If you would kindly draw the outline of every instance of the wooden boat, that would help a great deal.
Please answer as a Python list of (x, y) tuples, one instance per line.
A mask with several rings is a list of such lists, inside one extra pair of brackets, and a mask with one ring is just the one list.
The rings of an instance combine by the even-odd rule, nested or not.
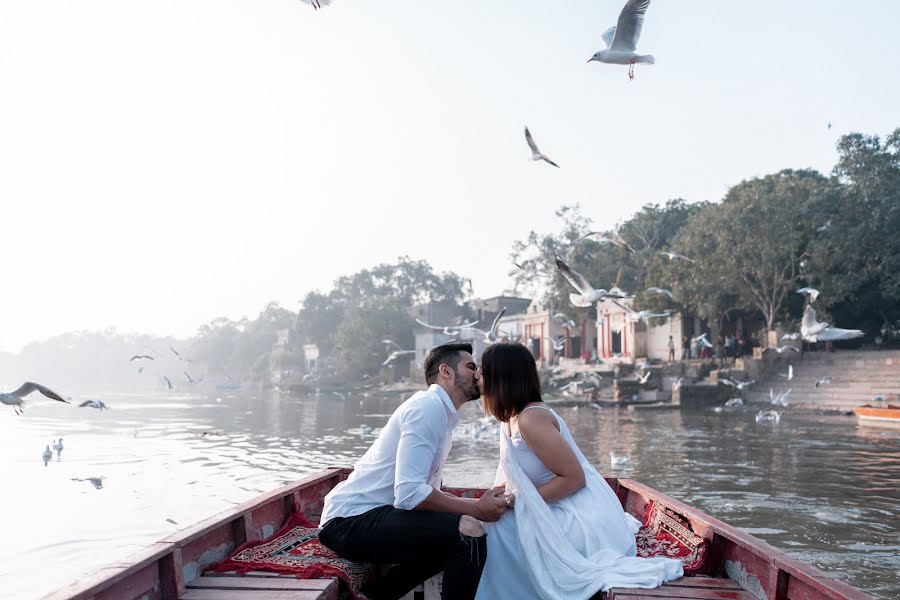
[(857, 416), (861, 425), (870, 425), (892, 427), (900, 428), (900, 406), (893, 405), (889, 404), (885, 407), (875, 407), (869, 404), (853, 408), (854, 412)]
[[(128, 557), (47, 596), (44, 600), (337, 600), (348, 596), (336, 579), (311, 580), (254, 571), (244, 577), (205, 573), (207, 568), (229, 556), (237, 546), (251, 540), (266, 539), (278, 530), (296, 507), (310, 518), (319, 519), (325, 495), (352, 471), (343, 467), (324, 471), (260, 496), (178, 532)], [(661, 598), (715, 598), (739, 600), (804, 600), (871, 599), (869, 595), (785, 554), (760, 540), (633, 480), (607, 478), (627, 512), (640, 518), (647, 503), (653, 501), (686, 518), (694, 532), (710, 542), (711, 576), (684, 577), (654, 590), (612, 589), (606, 595), (607, 600), (657, 600)], [(472, 497), (480, 495), (481, 489), (450, 489), (455, 493)], [(432, 586), (426, 586), (415, 598), (437, 598)]]

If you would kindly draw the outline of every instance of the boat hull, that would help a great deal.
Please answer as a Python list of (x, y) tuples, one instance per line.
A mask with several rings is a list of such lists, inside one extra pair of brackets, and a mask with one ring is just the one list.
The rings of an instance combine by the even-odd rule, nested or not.
[(861, 425), (884, 427), (900, 428), (900, 407), (891, 405), (884, 407), (874, 407), (870, 405), (863, 406), (854, 408), (854, 412), (857, 416)]
[[(46, 596), (43, 600), (174, 600), (195, 595), (208, 579), (204, 574), (207, 568), (231, 555), (236, 548), (248, 541), (266, 539), (278, 530), (296, 507), (310, 519), (319, 520), (325, 496), (335, 485), (349, 476), (351, 469), (334, 467), (258, 497), (173, 534), (135, 554)], [(694, 533), (710, 541), (712, 574), (722, 579), (729, 579), (758, 598), (798, 600), (802, 599), (869, 600), (871, 596), (831, 577), (826, 573), (795, 559), (767, 544), (696, 509), (632, 480), (606, 478), (627, 512), (640, 518), (647, 504), (653, 501), (682, 516), (689, 522)], [(448, 488), (449, 492), (465, 497), (479, 497), (485, 490), (470, 488)]]

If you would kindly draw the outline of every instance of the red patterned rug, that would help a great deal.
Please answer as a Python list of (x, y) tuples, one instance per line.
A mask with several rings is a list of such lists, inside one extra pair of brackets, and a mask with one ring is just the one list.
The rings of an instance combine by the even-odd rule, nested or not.
[(678, 558), (683, 562), (685, 575), (701, 574), (707, 570), (709, 554), (709, 543), (691, 530), (689, 522), (679, 515), (652, 501), (647, 504), (642, 526), (636, 536), (637, 548), (637, 555), (641, 557), (655, 557)]
[(372, 564), (356, 563), (340, 557), (319, 542), (317, 526), (307, 520), (301, 512), (295, 510), (284, 526), (269, 539), (249, 542), (238, 548), (230, 558), (207, 569), (216, 572), (236, 572), (242, 575), (250, 571), (262, 571), (293, 575), (303, 579), (312, 579), (336, 577), (344, 581), (354, 596), (358, 596), (360, 589), (373, 571)]

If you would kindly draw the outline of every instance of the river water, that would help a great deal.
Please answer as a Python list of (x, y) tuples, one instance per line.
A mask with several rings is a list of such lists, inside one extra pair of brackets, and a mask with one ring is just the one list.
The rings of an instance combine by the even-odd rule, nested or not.
[[(0, 507), (5, 518), (3, 543), (0, 547), (0, 597), (26, 600), (39, 597), (203, 518), (319, 469), (353, 464), (406, 395), (374, 392), (299, 398), (274, 393), (242, 394), (144, 395), (102, 394), (81, 397), (103, 399), (112, 410), (79, 409), (53, 402), (33, 405), (19, 418), (9, 409), (0, 414), (0, 441), (3, 482)], [(785, 412), (779, 424), (756, 423), (752, 407), (729, 413), (606, 409), (559, 408), (584, 453), (606, 474), (633, 478), (698, 508), (881, 598), (900, 598), (900, 432), (858, 426), (854, 418)], [(486, 432), (476, 436), (472, 426), (481, 416), (476, 405), (465, 406), (445, 472), (446, 485), (486, 486), (492, 483), (497, 461), (497, 438)], [(45, 465), (40, 456), (46, 445), (62, 436), (64, 449)], [(610, 451), (631, 456), (624, 467), (611, 468)], [(87, 478), (102, 478), (99, 490)]]

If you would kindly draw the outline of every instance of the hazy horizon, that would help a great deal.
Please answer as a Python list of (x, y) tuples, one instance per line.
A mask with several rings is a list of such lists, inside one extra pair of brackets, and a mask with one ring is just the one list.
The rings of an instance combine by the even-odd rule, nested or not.
[[(831, 171), (838, 136), (851, 132), (884, 135), (899, 126), (900, 70), (900, 5), (883, 1), (716, 4), (697, 1), (654, 0), (648, 11), (638, 50), (656, 56), (657, 65), (636, 67), (636, 81), (628, 82), (626, 68), (585, 62), (601, 46), (600, 33), (614, 23), (624, 1), (526, 2), (510, 7), (485, 3), (468, 6), (434, 2), (357, 3), (341, 0), (317, 12), (297, 0), (157, 2), (11, 0), (0, 4), (0, 73), (6, 89), (0, 100), (0, 197), (4, 197), (4, 238), (7, 254), (0, 325), (0, 351), (19, 352), (24, 345), (66, 332), (116, 327), (119, 331), (186, 338), (215, 317), (253, 318), (272, 300), (293, 311), (310, 290), (328, 291), (336, 278), (405, 255), (471, 278), (478, 297), (494, 296), (511, 286), (509, 252), (530, 230), (555, 231), (554, 210), (577, 202), (599, 228), (610, 228), (645, 205), (679, 197), (691, 202), (720, 200), (730, 185), (790, 167)], [(561, 169), (528, 161), (523, 125)]]

